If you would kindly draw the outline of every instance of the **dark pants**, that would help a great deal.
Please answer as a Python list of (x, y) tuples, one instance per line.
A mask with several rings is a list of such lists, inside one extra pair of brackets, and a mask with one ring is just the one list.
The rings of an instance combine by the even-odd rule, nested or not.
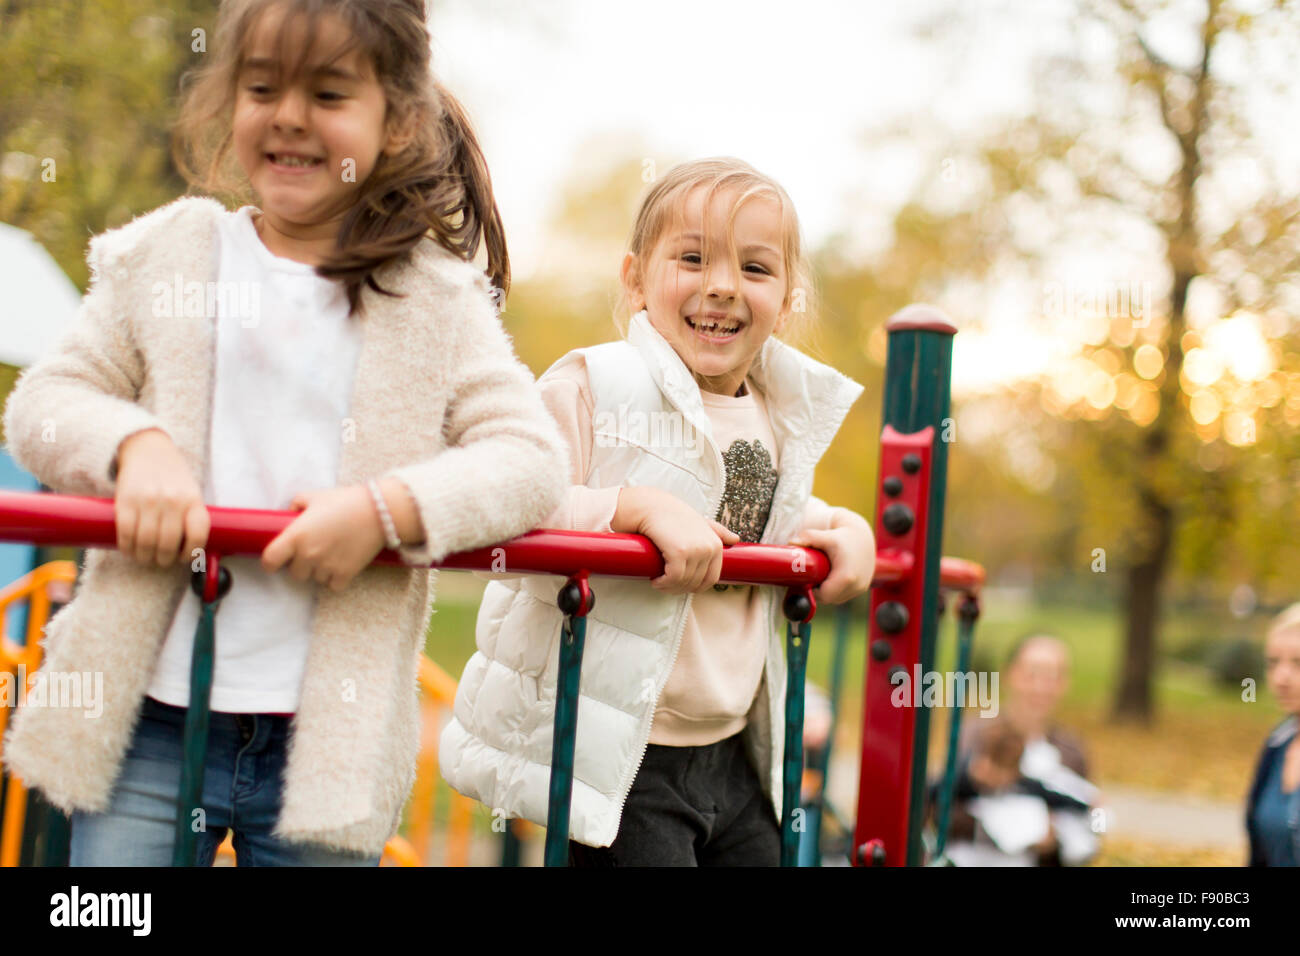
[(770, 797), (748, 759), (740, 733), (714, 744), (700, 747), (649, 746), (622, 813), (618, 834), (610, 847), (595, 848), (570, 840), (570, 865), (586, 867), (631, 866), (778, 866), (780, 861), (780, 831)]

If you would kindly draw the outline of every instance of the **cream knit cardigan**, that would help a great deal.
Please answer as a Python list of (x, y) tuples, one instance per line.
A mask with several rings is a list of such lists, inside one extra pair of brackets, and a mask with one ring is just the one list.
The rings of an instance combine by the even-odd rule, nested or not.
[[(348, 419), (341, 422), (340, 486), (393, 475), (409, 487), (426, 533), (425, 545), (401, 551), (408, 563), (438, 562), (447, 554), (510, 539), (536, 526), (558, 505), (567, 481), (567, 451), (526, 367), (519, 362), (492, 305), (486, 277), (428, 239), (405, 259), (375, 272), (380, 286), (408, 297), (397, 300), (364, 288), (359, 315), (363, 339)], [(213, 379), (213, 319), (210, 310), (156, 318), (154, 305), (165, 287), (215, 280), (216, 220), (226, 209), (212, 198), (184, 197), (91, 240), (88, 260), (93, 278), (74, 325), (55, 351), (22, 375), (8, 401), (4, 421), (10, 453), (24, 467), (57, 492), (113, 497), (117, 449), (124, 436), (157, 426), (171, 436), (202, 487), (208, 461)], [(432, 610), (436, 572), (419, 568), (370, 567), (341, 592), (319, 588), (311, 644), (291, 737), (281, 813), (274, 833), (283, 838), (377, 856), (396, 829), (414, 778), (419, 736), (417, 663)], [(48, 622), (43, 673), (100, 672), (103, 676), (102, 713), (92, 719), (82, 707), (26, 706), (17, 713), (2, 756), (8, 768), (63, 810), (105, 811), (159, 652), (179, 600), (191, 600), (189, 567), (145, 567), (113, 550), (91, 549), (74, 599)]]

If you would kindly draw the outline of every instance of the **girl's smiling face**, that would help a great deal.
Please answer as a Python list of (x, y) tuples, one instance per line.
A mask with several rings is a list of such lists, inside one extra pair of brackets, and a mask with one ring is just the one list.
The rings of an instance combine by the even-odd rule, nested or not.
[(735, 205), (736, 191), (717, 191), (705, 210), (705, 191), (701, 186), (686, 195), (679, 220), (668, 225), (642, 263), (630, 252), (623, 261), (622, 281), (634, 309), (645, 309), (653, 326), (669, 342), (704, 390), (734, 396), (767, 338), (783, 328), (788, 312), (785, 305), (788, 281), (784, 253), (781, 206), (776, 199), (755, 195), (738, 207), (731, 229), (738, 264), (730, 248), (727, 221)]
[[(398, 151), (404, 142), (386, 134), (386, 97), (367, 59), (355, 48), (332, 62), (319, 56), (319, 51), (337, 50), (350, 39), (346, 25), (335, 15), (322, 16), (313, 57), (304, 62), (298, 77), (276, 76), (275, 41), (284, 13), (279, 7), (270, 9), (252, 29), (239, 76), (233, 119), (233, 149), (262, 205), (265, 220), (282, 247), (329, 251), (337, 234), (339, 224), (382, 154)], [(301, 16), (288, 24), (287, 43), (294, 56), (301, 56), (307, 38)]]

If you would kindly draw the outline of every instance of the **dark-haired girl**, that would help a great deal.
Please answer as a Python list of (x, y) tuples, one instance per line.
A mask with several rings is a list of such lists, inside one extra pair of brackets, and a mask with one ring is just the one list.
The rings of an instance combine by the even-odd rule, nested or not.
[[(186, 589), (211, 529), (206, 504), (301, 511), (257, 558), (226, 558), (234, 585), (220, 606), (203, 797), (189, 824), (199, 835), (199, 863), (209, 863), (229, 830), (239, 865), (377, 865), (414, 779), (419, 734), (416, 667), (433, 601), (433, 574), (420, 566), (536, 527), (561, 499), (567, 455), (530, 374), (513, 353), (493, 300), (508, 286), (508, 257), (485, 163), (462, 109), (433, 79), (423, 0), (228, 0), (220, 10), (210, 58), (186, 88), (174, 143), (177, 165), (199, 191), (256, 199), (232, 212), (212, 197), (186, 196), (91, 241), (92, 282), (75, 326), (54, 352), (23, 375), (6, 406), (6, 432), (14, 458), (55, 491), (115, 497), (118, 549), (90, 551), (78, 593), (47, 628), (45, 674), (102, 674), (103, 693), (94, 713), (81, 706), (23, 706), (3, 753), (8, 767), (72, 816), (72, 865), (159, 865), (171, 860), (197, 607)], [(399, 552), (409, 566), (370, 567), (384, 546)], [(491, 281), (471, 262), (483, 240)]]

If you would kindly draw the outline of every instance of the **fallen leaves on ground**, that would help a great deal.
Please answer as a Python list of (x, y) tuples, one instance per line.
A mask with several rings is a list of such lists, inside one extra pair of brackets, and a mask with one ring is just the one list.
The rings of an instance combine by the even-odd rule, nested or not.
[(1161, 844), (1108, 837), (1105, 841), (1101, 852), (1091, 865), (1101, 867), (1151, 866), (1156, 867), (1230, 867), (1243, 866), (1244, 860), (1241, 853), (1218, 847), (1177, 847)]

